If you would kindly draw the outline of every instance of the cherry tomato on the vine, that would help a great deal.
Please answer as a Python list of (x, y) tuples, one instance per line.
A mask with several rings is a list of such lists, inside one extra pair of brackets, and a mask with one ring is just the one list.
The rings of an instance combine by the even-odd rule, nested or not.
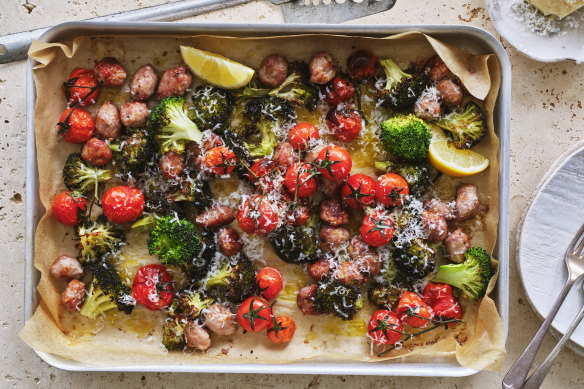
[(85, 214), (87, 209), (87, 201), (80, 192), (65, 191), (56, 196), (52, 208), (55, 219), (59, 222), (66, 225), (73, 226), (79, 223), (81, 216)]
[(371, 246), (378, 247), (388, 244), (393, 239), (394, 223), (390, 216), (387, 212), (379, 211), (372, 211), (365, 215), (360, 231), (361, 236), (364, 242)]
[(103, 212), (107, 219), (113, 223), (118, 224), (128, 223), (134, 221), (143, 214), (145, 203), (145, 199), (141, 190), (135, 187), (123, 186), (117, 186), (106, 191), (102, 198), (102, 204)]
[(375, 188), (376, 184), (373, 178), (364, 174), (355, 174), (349, 176), (341, 190), (341, 197), (345, 203), (347, 205), (352, 208), (357, 209), (372, 205), (375, 201)]
[(320, 151), (315, 161), (316, 164), (321, 174), (327, 178), (333, 180), (343, 180), (348, 176), (352, 167), (352, 160), (350, 154), (343, 147), (332, 145), (324, 148)]
[(267, 301), (260, 297), (252, 296), (243, 301), (239, 307), (237, 317), (238, 322), (245, 331), (252, 332), (259, 332), (265, 329), (270, 325), (272, 313), (271, 306)]
[(285, 343), (289, 342), (292, 338), (295, 332), (296, 326), (295, 321), (287, 316), (279, 316), (272, 319), (267, 331), (268, 336), (271, 341), (275, 343)]
[(325, 90), (326, 94), (325, 96), (325, 100), (332, 104), (337, 105), (343, 102), (347, 101), (354, 95), (355, 91), (354, 87), (352, 83), (339, 76), (336, 76), (326, 85)]
[(256, 160), (250, 168), (250, 170), (247, 174), (251, 182), (259, 189), (266, 191), (270, 191), (274, 189), (275, 185), (275, 178), (277, 171), (277, 163), (269, 158), (262, 158), (257, 160)]
[(425, 327), (433, 317), (433, 313), (431, 308), (427, 304), (423, 302), (420, 296), (413, 292), (408, 291), (404, 291), (400, 299), (396, 310), (398, 315), (400, 315), (401, 321), (412, 327)]
[[(462, 315), (462, 309), (458, 301), (452, 296), (447, 296), (435, 299), (431, 305), (434, 312), (435, 316), (440, 317), (446, 319), (461, 319)], [(455, 323), (450, 323), (449, 325), (455, 325)]]
[(271, 203), (265, 196), (255, 195), (246, 200), (237, 213), (237, 220), (241, 229), (245, 232), (249, 234), (266, 235), (278, 226), (278, 215)]
[(399, 341), (402, 336), (403, 325), (397, 315), (392, 311), (383, 309), (375, 312), (371, 317), (368, 323), (368, 335), (374, 344), (381, 345), (392, 345)]
[(151, 264), (141, 267), (138, 271), (133, 281), (132, 294), (137, 303), (143, 304), (149, 310), (154, 311), (162, 309), (169, 306), (173, 298), (173, 280), (171, 276), (164, 266), (157, 264)]
[(319, 139), (319, 134), (318, 129), (310, 123), (303, 122), (297, 124), (290, 130), (289, 135), (289, 142), (295, 150), (304, 150), (307, 146), (311, 139)]
[(261, 295), (267, 299), (272, 299), (276, 297), (281, 290), (283, 286), (283, 282), (281, 274), (278, 269), (271, 267), (265, 267), (260, 269), (256, 276), (255, 280)]
[(329, 129), (338, 140), (346, 142), (353, 140), (358, 136), (362, 128), (362, 119), (360, 114), (357, 110), (344, 108), (339, 110), (332, 108), (327, 114), (326, 118)]
[(435, 300), (445, 297), (452, 296), (452, 288), (449, 284), (441, 283), (429, 282), (425, 287), (423, 292), (423, 296), (424, 300), (427, 304), (432, 305)]
[(63, 112), (59, 119), (58, 128), (58, 134), (64, 137), (65, 141), (75, 144), (80, 144), (85, 142), (92, 137), (95, 129), (95, 122), (92, 116), (86, 111), (80, 108), (69, 108)]
[(215, 147), (207, 151), (205, 158), (205, 163), (208, 169), (212, 172), (217, 175), (225, 175), (231, 173), (235, 168), (237, 161), (235, 154), (231, 150), (224, 146), (218, 146), (220, 147)]
[(100, 89), (98, 85), (98, 81), (92, 69), (76, 68), (70, 73), (69, 80), (62, 85), (62, 89), (69, 104), (71, 105), (79, 103), (79, 106), (86, 106), (92, 104), (96, 101)]
[(368, 78), (374, 77), (376, 73), (376, 69), (377, 58), (374, 54), (367, 50), (358, 50), (349, 56), (347, 60), (347, 68), (350, 74), (357, 79), (362, 80)]
[(397, 174), (393, 173), (388, 173), (378, 177), (378, 178), (375, 190), (377, 200), (384, 205), (393, 206), (399, 206), (403, 204), (404, 199), (409, 193), (409, 188), (407, 183), (404, 178)]
[(289, 205), (289, 207), (285, 216), (285, 223), (290, 225), (297, 226), (303, 225), (309, 221), (311, 217), (311, 210), (309, 206), (305, 205), (295, 204)]
[(285, 179), (284, 183), (291, 194), (296, 195), (301, 198), (304, 197), (310, 197), (316, 192), (318, 185), (317, 176), (317, 172), (312, 168), (310, 164), (301, 162), (297, 162), (290, 166), (285, 175)]

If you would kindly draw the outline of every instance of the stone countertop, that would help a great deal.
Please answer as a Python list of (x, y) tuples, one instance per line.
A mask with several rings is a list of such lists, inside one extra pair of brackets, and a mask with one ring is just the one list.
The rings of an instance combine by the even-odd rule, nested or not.
[[(522, 216), (539, 182), (553, 161), (566, 150), (584, 137), (584, 109), (581, 102), (584, 98), (584, 66), (568, 62), (545, 64), (530, 60), (502, 41), (511, 60), (513, 75), (513, 89), (511, 130), (510, 301), (510, 327), (507, 345), (508, 357), (502, 370), (498, 372), (482, 372), (470, 377), (456, 379), (444, 378), (423, 378), (281, 375), (178, 374), (108, 373), (72, 373), (59, 370), (45, 363), (16, 336), (23, 325), (23, 289), (25, 161), (25, 61), (0, 66), (0, 222), (0, 235), (5, 237), (0, 244), (5, 270), (0, 273), (0, 291), (5, 297), (0, 302), (0, 345), (1, 349), (0, 387), (74, 387), (99, 388), (122, 384), (128, 387), (236, 387), (343, 388), (402, 388), (406, 387), (467, 388), (499, 388), (503, 377), (535, 333), (541, 322), (527, 302), (514, 260), (516, 248), (515, 236)], [(45, 27), (48, 19), (54, 24), (164, 3), (166, 0), (132, 0), (121, 2), (106, 0), (95, 2), (76, 0), (3, 0), (0, 9), (0, 34), (14, 33), (26, 29)], [(464, 1), (446, 0), (400, 0), (391, 11), (358, 20), (352, 23), (381, 24), (462, 24), (477, 26), (497, 35), (481, 0)], [(275, 23), (284, 21), (278, 9), (269, 3), (254, 2), (245, 5), (189, 19), (193, 22), (220, 22)], [(542, 388), (569, 388), (584, 387), (583, 358), (566, 348), (561, 354)], [(556, 341), (549, 335), (541, 349), (549, 352)]]

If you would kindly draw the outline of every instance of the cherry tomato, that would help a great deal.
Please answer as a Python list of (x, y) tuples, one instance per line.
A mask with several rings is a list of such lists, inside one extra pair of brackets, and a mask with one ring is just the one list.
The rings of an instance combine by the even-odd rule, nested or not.
[(306, 223), (310, 220), (311, 216), (311, 210), (309, 206), (303, 205), (295, 204), (290, 206), (285, 216), (285, 223), (294, 226), (298, 226), (302, 225)]
[(325, 100), (332, 104), (337, 105), (343, 102), (347, 101), (354, 95), (355, 91), (354, 87), (352, 83), (339, 76), (336, 76), (326, 85), (325, 90), (326, 94), (325, 96)]
[(329, 129), (338, 140), (346, 142), (353, 140), (358, 136), (362, 128), (362, 118), (358, 111), (346, 108), (338, 110), (336, 108), (332, 108), (327, 114), (326, 118)]
[(327, 178), (333, 180), (343, 180), (348, 176), (352, 167), (352, 160), (347, 150), (339, 146), (332, 145), (324, 148), (320, 151), (315, 161), (321, 174)]
[(138, 271), (133, 281), (132, 294), (137, 303), (143, 304), (149, 310), (154, 311), (162, 309), (169, 306), (173, 298), (173, 280), (171, 276), (164, 266), (157, 264), (151, 264), (141, 267)]
[(270, 303), (260, 297), (252, 296), (243, 301), (238, 310), (237, 319), (240, 325), (245, 331), (252, 332), (259, 332), (265, 329), (270, 325), (272, 312)]
[(205, 158), (205, 163), (208, 169), (217, 175), (225, 175), (231, 173), (235, 168), (237, 160), (235, 154), (231, 150), (224, 146), (218, 146), (220, 147), (215, 147), (207, 151)]
[(423, 294), (424, 301), (431, 306), (433, 305), (435, 300), (445, 297), (452, 296), (452, 288), (449, 284), (429, 282), (424, 289)]
[(65, 141), (75, 144), (80, 144), (85, 142), (92, 137), (95, 129), (95, 122), (92, 116), (86, 111), (80, 108), (71, 108), (64, 111), (59, 120), (58, 127), (58, 134), (64, 137)]
[(375, 66), (376, 68), (377, 58), (374, 54), (369, 51), (365, 50), (359, 50), (350, 55), (347, 60), (347, 68), (350, 74), (357, 79), (362, 80), (368, 78), (374, 77), (376, 73)]
[(247, 173), (248, 177), (253, 184), (258, 188), (268, 192), (274, 189), (275, 185), (274, 179), (277, 171), (277, 163), (269, 158), (262, 158), (257, 160), (256, 160), (250, 168), (251, 172)]
[(375, 190), (377, 200), (384, 205), (393, 206), (399, 206), (403, 204), (404, 199), (409, 193), (409, 188), (407, 183), (404, 178), (397, 174), (393, 173), (388, 173), (378, 177), (378, 178)]
[(124, 186), (117, 186), (106, 191), (102, 198), (102, 204), (103, 212), (107, 219), (113, 223), (120, 224), (131, 222), (135, 220), (143, 214), (145, 203), (145, 199), (143, 194), (140, 189), (134, 187)]
[[(456, 299), (452, 296), (446, 296), (435, 299), (431, 305), (435, 315), (442, 318), (447, 319), (461, 319), (462, 315), (462, 309), (460, 305)], [(449, 325), (454, 325), (457, 323), (450, 323)]]
[(368, 336), (372, 341), (374, 343), (378, 345), (392, 345), (399, 341), (402, 336), (403, 327), (401, 322), (396, 313), (389, 310), (382, 309), (375, 312), (371, 317), (368, 323)]
[(289, 135), (289, 142), (295, 150), (304, 150), (309, 143), (311, 139), (319, 139), (319, 134), (318, 129), (310, 123), (298, 123), (290, 130)]
[(87, 209), (87, 201), (82, 194), (76, 192), (66, 191), (56, 196), (52, 208), (55, 219), (59, 222), (66, 225), (73, 226), (79, 223), (81, 216), (85, 214)]
[(318, 186), (318, 182), (316, 177), (317, 173), (311, 166), (309, 163), (297, 162), (290, 166), (285, 175), (285, 185), (292, 194), (297, 194), (298, 197), (311, 197), (316, 191)]
[(269, 200), (265, 196), (255, 195), (246, 200), (243, 205), (239, 210), (237, 214), (237, 220), (241, 229), (245, 232), (249, 234), (266, 235), (278, 226), (278, 215)]
[(401, 321), (412, 327), (417, 327), (419, 328), (424, 327), (429, 323), (433, 316), (432, 309), (427, 304), (423, 302), (420, 296), (413, 292), (408, 291), (404, 291), (400, 299), (396, 310), (398, 315), (400, 315)]
[(372, 177), (362, 174), (354, 174), (349, 177), (341, 190), (341, 197), (345, 203), (347, 205), (352, 208), (357, 209), (372, 205), (375, 200), (375, 181)]
[(389, 214), (382, 211), (374, 211), (365, 215), (360, 231), (361, 236), (364, 242), (371, 246), (378, 247), (383, 246), (392, 241), (394, 229), (394, 223)]
[(279, 316), (274, 318), (273, 318), (269, 325), (267, 333), (270, 340), (275, 343), (285, 343), (289, 342), (292, 338), (295, 332), (296, 328), (295, 321), (287, 316)]
[(263, 267), (257, 274), (255, 280), (259, 290), (263, 297), (267, 299), (272, 299), (276, 297), (281, 290), (283, 286), (283, 282), (281, 274), (276, 268), (270, 267)]
[(79, 106), (86, 106), (94, 103), (96, 100), (100, 90), (98, 81), (91, 69), (75, 68), (71, 73), (67, 82), (63, 83), (62, 88), (69, 105), (79, 103)]

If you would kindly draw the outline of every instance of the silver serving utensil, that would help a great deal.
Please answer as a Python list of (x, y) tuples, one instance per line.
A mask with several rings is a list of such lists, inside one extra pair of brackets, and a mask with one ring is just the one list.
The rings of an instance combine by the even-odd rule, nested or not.
[(307, 23), (334, 24), (386, 11), (392, 8), (395, 4), (397, 0), (269, 0), (274, 4), (279, 5), (283, 13), (286, 23)]
[(502, 384), (503, 389), (521, 389), (525, 383), (527, 375), (543, 340), (558, 311), (575, 282), (584, 275), (584, 225), (582, 225), (574, 237), (566, 251), (564, 259), (568, 272), (568, 278), (557, 299), (550, 310), (546, 318), (532, 340), (504, 378)]

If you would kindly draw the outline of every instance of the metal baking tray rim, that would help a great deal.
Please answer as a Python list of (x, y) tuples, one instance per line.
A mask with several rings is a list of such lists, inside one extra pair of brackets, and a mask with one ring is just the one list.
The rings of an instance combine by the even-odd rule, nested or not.
[[(416, 31), (436, 36), (441, 39), (467, 45), (472, 39), (481, 46), (484, 52), (494, 54), (498, 60), (501, 72), (501, 83), (495, 110), (495, 126), (500, 140), (499, 157), (499, 220), (496, 252), (499, 262), (499, 278), (493, 297), (503, 322), (505, 337), (507, 339), (509, 313), (509, 185), (511, 66), (506, 52), (498, 40), (488, 32), (472, 26), (448, 25), (368, 25), (238, 24), (159, 23), (137, 22), (70, 22), (55, 26), (42, 35), (40, 40), (47, 42), (71, 39), (77, 36), (94, 35), (174, 35), (219, 34), (237, 36), (287, 35), (313, 33), (326, 33), (343, 35), (388, 36), (410, 31)], [(459, 366), (453, 355), (440, 363), (427, 363), (407, 362), (413, 359), (408, 357), (377, 363), (314, 360), (287, 364), (219, 364), (94, 366), (78, 362), (52, 354), (34, 350), (41, 359), (57, 368), (70, 371), (125, 371), (148, 372), (213, 372), (277, 374), (316, 374), (461, 377), (474, 374), (479, 371)], [(33, 315), (39, 301), (36, 289), (40, 273), (34, 268), (34, 238), (37, 224), (45, 210), (39, 200), (38, 189), (38, 175), (34, 129), (34, 113), (36, 94), (32, 72), (35, 63), (29, 59), (27, 64), (26, 111), (26, 187), (25, 210), (25, 302), (24, 306), (25, 322)]]

